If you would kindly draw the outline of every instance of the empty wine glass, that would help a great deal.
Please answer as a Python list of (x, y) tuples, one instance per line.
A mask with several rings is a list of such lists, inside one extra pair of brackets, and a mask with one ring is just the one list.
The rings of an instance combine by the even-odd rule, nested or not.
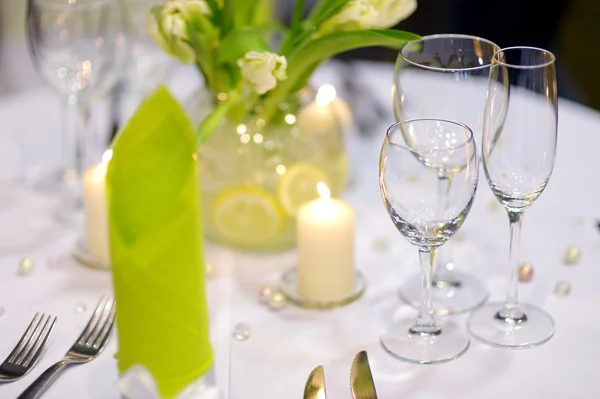
[(57, 189), (60, 195), (59, 207), (55, 212), (60, 221), (80, 227), (82, 220), (82, 206), (81, 177), (83, 170), (93, 162), (99, 161), (106, 145), (102, 143), (98, 133), (93, 131), (90, 112), (92, 101), (102, 97), (111, 89), (115, 82), (124, 57), (124, 43), (123, 28), (117, 0), (28, 0), (27, 23), (27, 36), (31, 57), (38, 72), (60, 97), (65, 107), (64, 175)]
[[(395, 116), (397, 121), (419, 118), (439, 118), (461, 122), (472, 128), (479, 147), (481, 142), (481, 131), (489, 71), (493, 54), (500, 49), (497, 45), (485, 39), (473, 36), (453, 34), (426, 35), (417, 41), (409, 42), (403, 46), (398, 55), (394, 74), (393, 99)], [(484, 303), (488, 296), (488, 292), (483, 282), (468, 272), (460, 271), (461, 265), (456, 263), (452, 256), (452, 244), (437, 253), (433, 281), (432, 298), (435, 310), (441, 314), (466, 312)], [(415, 275), (408, 278), (399, 291), (403, 300), (415, 307), (419, 307), (420, 295), (419, 275)], [(451, 176), (440, 175), (438, 190), (442, 193), (447, 190), (452, 181)]]
[(532, 347), (543, 343), (550, 339), (554, 332), (554, 323), (550, 315), (541, 309), (518, 301), (517, 280), (520, 232), (524, 214), (546, 187), (554, 167), (557, 141), (557, 86), (554, 54), (542, 49), (527, 47), (513, 47), (504, 49), (494, 55), (490, 73), (489, 85), (484, 117), (483, 142), (483, 163), (486, 177), (494, 194), (507, 211), (510, 224), (509, 276), (505, 304), (489, 304), (475, 311), (468, 321), (468, 327), (472, 335), (489, 344), (511, 348)]
[[(438, 322), (432, 306), (431, 293), (434, 251), (449, 240), (463, 224), (474, 200), (478, 181), (478, 163), (475, 142), (470, 128), (460, 123), (437, 119), (414, 119), (393, 124), (387, 131), (381, 151), (379, 169), (380, 187), (385, 206), (393, 223), (403, 236), (418, 249), (421, 266), (421, 304), (416, 321), (403, 319), (396, 322), (391, 329), (381, 336), (382, 345), (391, 354), (401, 359), (417, 363), (438, 363), (455, 359), (465, 352), (469, 344), (469, 338), (456, 324)], [(439, 174), (452, 175), (453, 183), (443, 194), (438, 189)]]

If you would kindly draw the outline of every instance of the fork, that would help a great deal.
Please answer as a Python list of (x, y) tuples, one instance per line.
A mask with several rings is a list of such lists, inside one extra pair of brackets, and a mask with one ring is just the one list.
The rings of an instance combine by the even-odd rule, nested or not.
[(79, 337), (73, 345), (67, 352), (62, 360), (51, 366), (46, 370), (16, 398), (19, 399), (32, 399), (40, 397), (58, 377), (67, 365), (87, 363), (97, 357), (103, 350), (109, 338), (115, 320), (116, 308), (114, 300), (102, 296), (95, 310), (88, 323)]
[(50, 315), (41, 314), (36, 313), (26, 330), (13, 350), (0, 366), (0, 382), (10, 382), (18, 380), (27, 374), (35, 365), (46, 346), (55, 326), (57, 318)]

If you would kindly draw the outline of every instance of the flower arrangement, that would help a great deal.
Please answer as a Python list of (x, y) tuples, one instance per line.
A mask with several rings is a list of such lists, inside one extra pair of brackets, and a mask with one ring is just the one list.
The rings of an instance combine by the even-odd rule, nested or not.
[(196, 131), (198, 145), (209, 137), (223, 117), (243, 113), (250, 109), (260, 110), (266, 122), (278, 116), (278, 105), (292, 94), (305, 87), (316, 68), (324, 61), (342, 52), (363, 47), (376, 46), (399, 48), (407, 41), (418, 39), (417, 35), (391, 28), (414, 12), (417, 6), (416, 0), (318, 0), (308, 14), (303, 0), (295, 0), (290, 25), (285, 26), (273, 19), (273, 0), (168, 0), (162, 5), (152, 7), (148, 14), (148, 30), (158, 45), (166, 52), (186, 64), (195, 63), (214, 99), (215, 106)]

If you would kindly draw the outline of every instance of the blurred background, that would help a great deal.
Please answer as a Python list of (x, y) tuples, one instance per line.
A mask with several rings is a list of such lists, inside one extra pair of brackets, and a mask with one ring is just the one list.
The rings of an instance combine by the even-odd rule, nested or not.
[[(600, 62), (600, 53), (597, 49), (597, 42), (600, 37), (600, 0), (556, 0), (553, 4), (540, 0), (505, 0), (501, 1), (459, 0), (419, 0), (417, 11), (397, 27), (423, 35), (438, 33), (461, 33), (481, 36), (495, 42), (501, 47), (516, 45), (528, 45), (546, 48), (558, 55), (559, 95), (584, 104), (600, 110), (600, 74), (596, 69)], [(42, 85), (41, 78), (34, 71), (25, 41), (25, 22), (26, 0), (0, 0), (0, 95), (21, 91)], [(395, 62), (396, 52), (390, 49), (370, 48), (344, 54), (337, 58), (346, 60), (364, 59)], [(284, 22), (290, 17), (293, 0), (278, 0), (276, 4), (279, 17)], [(136, 0), (121, 0), (127, 3), (136, 3)], [(314, 0), (306, 2), (311, 7)]]

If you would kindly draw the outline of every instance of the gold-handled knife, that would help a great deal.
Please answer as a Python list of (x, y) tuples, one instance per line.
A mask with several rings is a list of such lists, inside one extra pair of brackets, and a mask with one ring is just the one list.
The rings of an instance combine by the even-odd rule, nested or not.
[(304, 399), (326, 399), (326, 392), (323, 366), (320, 365), (313, 369), (308, 378), (304, 390)]
[(368, 357), (366, 351), (360, 351), (355, 357), (352, 364), (350, 382), (353, 399), (377, 399), (377, 395), (372, 374), (369, 363)]

